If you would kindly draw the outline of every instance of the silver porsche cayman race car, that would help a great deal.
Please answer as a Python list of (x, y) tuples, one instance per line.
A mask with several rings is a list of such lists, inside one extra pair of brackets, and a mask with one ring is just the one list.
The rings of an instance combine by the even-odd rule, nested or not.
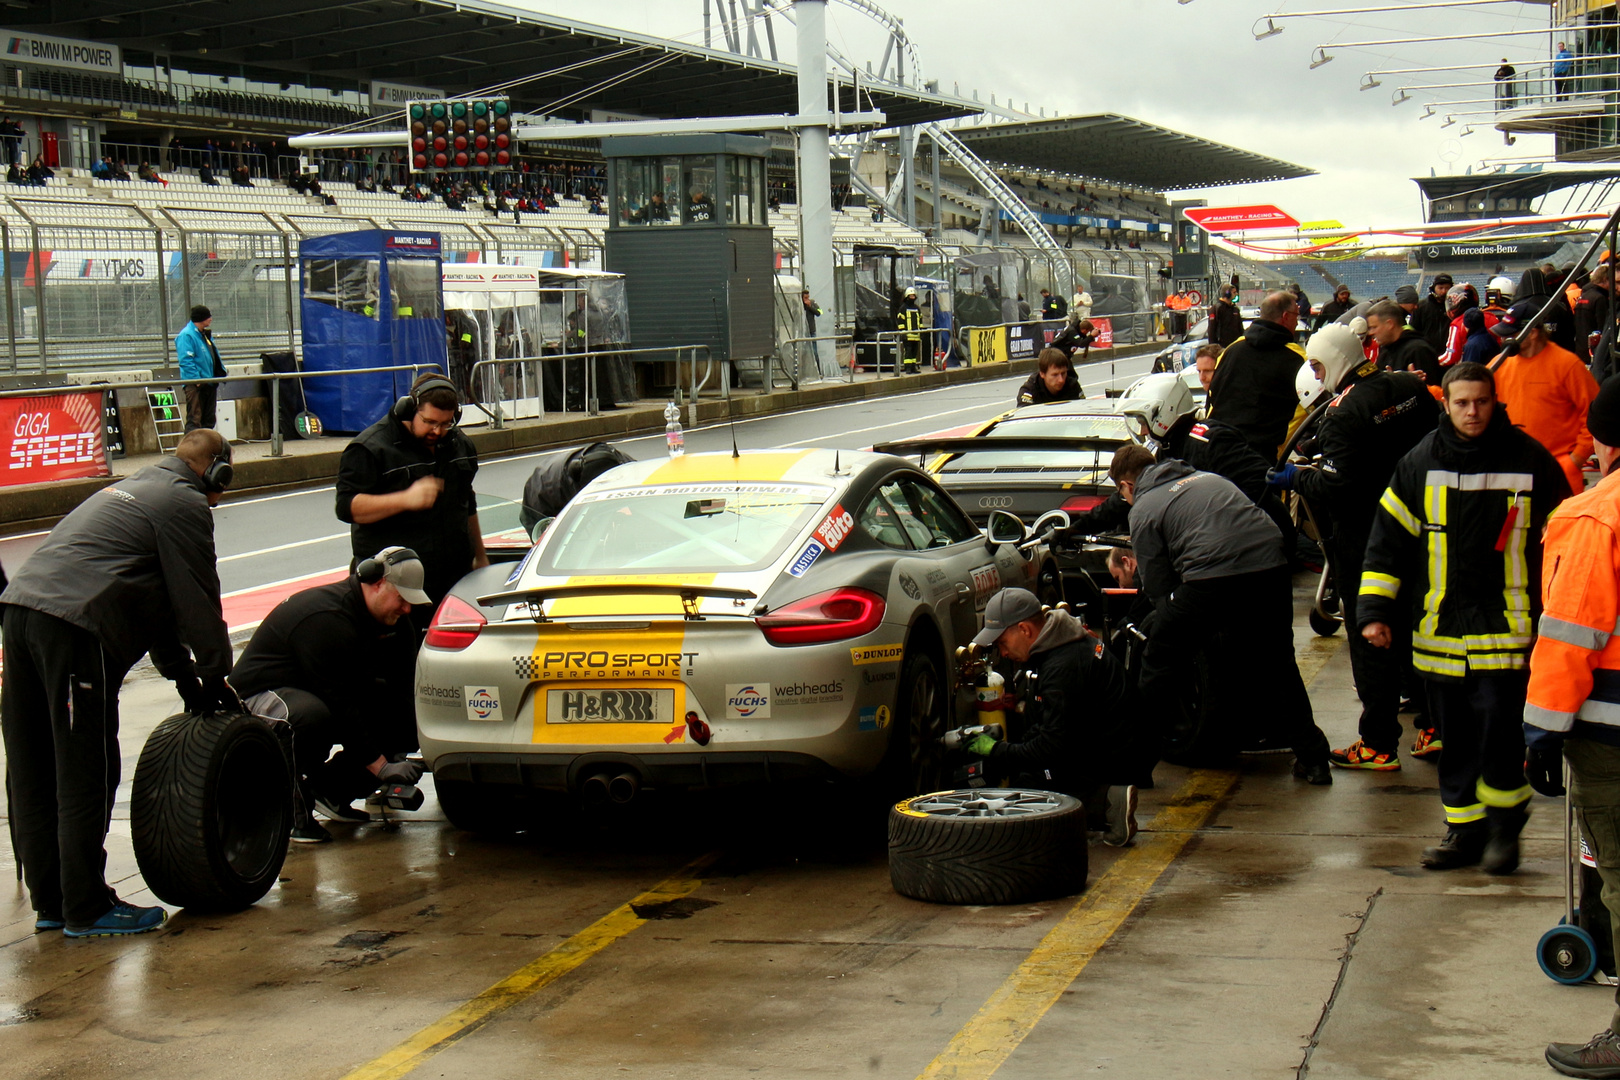
[(990, 542), (932, 478), (897, 457), (847, 451), (789, 450), (695, 455), (625, 464), (598, 478), (575, 497), (518, 564), (494, 565), (465, 577), (436, 612), (416, 667), (420, 741), (446, 815), (462, 828), (498, 828), (530, 791), (577, 791), (588, 799), (629, 802), (642, 786), (698, 787), (807, 778), (880, 778), (912, 794), (940, 784), (941, 735), (952, 725), (971, 722), (972, 695), (959, 689), (954, 653), (979, 629), (985, 603), (1002, 585), (1035, 585), (1050, 559), (1041, 545)]

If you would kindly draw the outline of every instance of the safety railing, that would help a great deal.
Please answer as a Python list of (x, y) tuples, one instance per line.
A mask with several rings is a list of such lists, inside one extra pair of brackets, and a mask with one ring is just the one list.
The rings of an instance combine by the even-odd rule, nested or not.
[[(852, 343), (853, 339), (851, 334), (788, 338), (777, 343), (776, 359), (783, 359), (783, 349), (787, 346), (793, 346), (793, 367), (790, 379), (791, 390), (798, 391), (802, 381), (802, 351), (800, 347), (805, 344), (812, 344), (811, 355), (816, 359), (818, 379), (813, 381), (820, 381), (823, 377), (820, 365), (819, 342), (828, 341), (833, 342), (835, 351), (839, 342)], [(775, 389), (775, 368), (773, 364), (768, 375), (770, 388)], [(853, 355), (850, 367), (852, 382), (853, 376)]]
[[(678, 367), (686, 353), (691, 353), (690, 406), (691, 423), (696, 423), (696, 402), (699, 392), (706, 387), (715, 363), (711, 348), (705, 344), (688, 344), (676, 346), (602, 349), (531, 356), (483, 359), (475, 362), (469, 370), (470, 384), (476, 389), (483, 385), (481, 377), (496, 367), (533, 365), (535, 373), (534, 393), (512, 397), (514, 402), (532, 397), (537, 401), (537, 419), (546, 419), (544, 399), (544, 363), (564, 362), (560, 393), (566, 411), (568, 362), (624, 358), (650, 357), (655, 354), (667, 361), (672, 356)], [(583, 396), (586, 415), (599, 415), (595, 363), (584, 363), (583, 375), (585, 383)], [(504, 429), (507, 417), (502, 403), (504, 396), (498, 388), (492, 402), (469, 402), (490, 418), (492, 429)], [(706, 362), (703, 380), (698, 382), (697, 369), (700, 352)], [(721, 377), (722, 395), (729, 400), (729, 380)], [(654, 362), (650, 359), (632, 359), (638, 363)], [(502, 384), (497, 373), (494, 384), (498, 387)]]

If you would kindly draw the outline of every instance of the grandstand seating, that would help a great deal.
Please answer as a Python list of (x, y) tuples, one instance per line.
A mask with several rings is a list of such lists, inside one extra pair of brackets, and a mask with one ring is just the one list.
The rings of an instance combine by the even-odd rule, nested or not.
[(1421, 288), (1420, 275), (1408, 270), (1405, 259), (1366, 258), (1327, 262), (1301, 260), (1264, 263), (1267, 269), (1299, 283), (1312, 304), (1318, 306), (1331, 298), (1336, 282), (1349, 285), (1353, 301), (1359, 301), (1394, 295), (1399, 285), (1410, 284)]

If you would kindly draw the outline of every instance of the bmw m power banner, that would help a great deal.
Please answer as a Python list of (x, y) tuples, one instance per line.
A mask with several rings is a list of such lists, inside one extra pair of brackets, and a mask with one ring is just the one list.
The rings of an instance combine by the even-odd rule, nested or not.
[(5, 465), (0, 487), (111, 475), (102, 425), (102, 393), (98, 389), (45, 396), (0, 399), (0, 458)]
[(119, 76), (123, 67), (120, 47), (114, 45), (77, 39), (0, 29), (6, 45), (5, 54), (8, 61)]

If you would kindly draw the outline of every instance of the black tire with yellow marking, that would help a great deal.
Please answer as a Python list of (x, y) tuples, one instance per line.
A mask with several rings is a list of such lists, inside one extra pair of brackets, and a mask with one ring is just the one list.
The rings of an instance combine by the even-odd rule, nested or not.
[(1067, 795), (1033, 790), (984, 788), (938, 792), (906, 799), (892, 807), (889, 817), (888, 840), (891, 881), (897, 893), (932, 903), (985, 905), (1020, 903), (1076, 894), (1085, 888), (1088, 866), (1085, 810), (1080, 801)]

